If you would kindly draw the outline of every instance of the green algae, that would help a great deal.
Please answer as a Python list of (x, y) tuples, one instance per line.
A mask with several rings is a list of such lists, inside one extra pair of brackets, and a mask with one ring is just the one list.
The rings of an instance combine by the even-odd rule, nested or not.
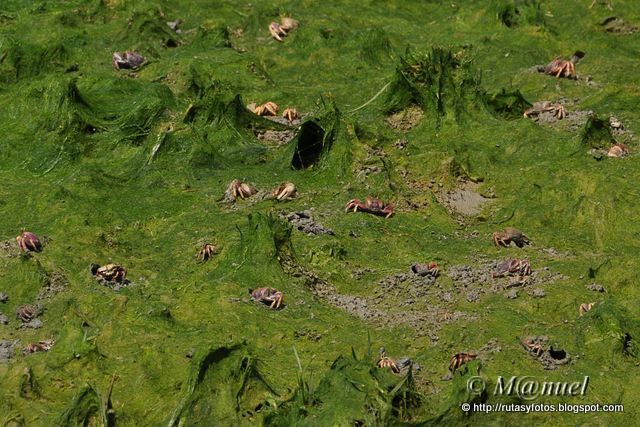
[[(533, 1), (467, 2), (326, 2), (302, 7), (296, 3), (176, 2), (85, 1), (53, 2), (7, 0), (0, 7), (0, 236), (10, 242), (23, 227), (49, 238), (43, 253), (17, 257), (17, 248), (0, 249), (0, 289), (11, 297), (0, 309), (11, 318), (9, 326), (0, 326), (0, 339), (20, 339), (23, 344), (53, 337), (57, 342), (49, 352), (15, 356), (0, 368), (0, 422), (9, 425), (63, 425), (260, 424), (284, 425), (409, 424), (592, 423), (615, 425), (637, 418), (638, 387), (629, 378), (638, 363), (637, 274), (634, 256), (640, 241), (635, 140), (629, 158), (595, 162), (586, 150), (613, 142), (606, 118), (614, 114), (632, 131), (638, 132), (637, 34), (616, 37), (602, 31), (599, 24), (612, 13), (602, 4)], [(516, 301), (489, 293), (473, 304), (460, 297), (443, 308), (471, 313), (472, 317), (442, 324), (435, 342), (400, 322), (406, 297), (395, 292), (384, 294), (389, 321), (365, 322), (320, 297), (292, 264), (327, 281), (341, 294), (372, 298), (381, 279), (406, 270), (412, 262), (434, 260), (442, 266), (438, 286), (457, 295), (457, 286), (446, 273), (452, 265), (477, 262), (479, 254), (492, 259), (527, 256), (535, 270), (544, 266), (568, 276), (543, 286), (548, 296), (537, 300), (523, 293)], [(625, 414), (480, 414), (463, 414), (460, 403), (503, 401), (489, 394), (469, 395), (465, 381), (479, 373), (491, 388), (497, 375), (520, 374), (555, 380), (591, 377), (589, 395), (579, 403), (625, 403)], [(597, 112), (581, 133), (542, 128), (520, 116), (530, 103), (562, 97), (578, 100), (572, 108)], [(461, 178), (480, 182), (480, 189), (496, 196), (480, 217), (467, 219), (461, 227), (439, 203), (426, 184), (452, 190)], [(254, 132), (292, 128), (252, 114), (245, 104), (270, 101), (308, 114), (292, 140), (281, 147), (263, 146)], [(220, 202), (227, 184), (240, 177), (267, 191), (284, 181), (295, 181), (301, 196), (293, 201), (249, 200), (230, 205)], [(521, 348), (520, 337), (545, 334), (572, 355), (572, 364), (547, 372)], [(44, 300), (43, 329), (16, 329), (15, 308), (33, 301), (54, 273), (64, 275), (66, 288)], [(391, 357), (409, 356), (424, 368), (411, 377), (375, 369), (375, 357), (351, 355), (383, 344)], [(277, 217), (278, 213), (313, 208), (336, 235), (305, 236)], [(90, 262), (125, 264), (133, 284), (117, 293), (96, 283), (87, 272)], [(577, 66), (580, 81), (558, 80), (530, 69), (578, 49), (588, 54)], [(372, 195), (399, 204), (392, 219), (342, 212), (347, 200)], [(451, 354), (480, 348), (495, 337), (502, 349), (442, 382)], [(532, 249), (498, 251), (490, 245), (490, 233), (506, 225), (516, 225), (535, 241)], [(285, 310), (275, 311), (249, 300), (247, 289), (268, 285), (285, 291)], [(111, 53), (128, 49), (141, 51), (148, 63), (133, 73), (111, 69)], [(384, 119), (415, 104), (425, 115), (408, 131), (391, 130)], [(290, 13), (301, 25), (280, 44), (268, 37), (268, 23)], [(633, 23), (640, 22), (640, 11), (634, 2), (617, 1), (614, 13)], [(222, 249), (209, 263), (197, 264), (193, 255), (209, 240)], [(165, 22), (182, 18), (181, 35), (171, 31)], [(602, 295), (585, 289), (593, 280), (606, 286)], [(596, 301), (593, 310), (579, 318), (578, 305)], [(375, 269), (357, 280), (351, 273), (366, 266)], [(439, 301), (416, 301), (425, 313)], [(221, 348), (228, 355), (211, 363)], [(577, 403), (566, 397), (551, 402)]]

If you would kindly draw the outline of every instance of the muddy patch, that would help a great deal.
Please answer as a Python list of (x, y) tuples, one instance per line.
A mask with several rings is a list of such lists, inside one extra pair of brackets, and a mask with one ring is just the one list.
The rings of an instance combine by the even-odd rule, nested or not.
[(479, 193), (479, 184), (468, 181), (463, 181), (455, 189), (437, 192), (436, 197), (441, 204), (451, 213), (468, 217), (478, 216), (484, 207), (491, 199), (485, 197)]
[(295, 136), (295, 132), (292, 130), (284, 130), (280, 131), (274, 130), (256, 130), (255, 135), (258, 140), (265, 143), (269, 145), (278, 146), (278, 147), (286, 144), (292, 140)]
[(390, 127), (396, 130), (405, 132), (410, 130), (416, 126), (421, 120), (424, 114), (420, 107), (413, 105), (401, 111), (389, 115), (385, 120)]
[(316, 235), (323, 234), (334, 235), (333, 230), (325, 227), (314, 219), (314, 214), (312, 210), (306, 210), (302, 211), (289, 213), (281, 212), (280, 217), (288, 221), (296, 229), (308, 235)]
[(0, 241), (0, 258), (12, 258), (17, 257), (19, 253), (19, 249), (17, 244), (16, 244), (15, 240)]
[(549, 267), (533, 268), (531, 275), (523, 277), (519, 276), (493, 277), (493, 273), (504, 260), (499, 259), (490, 261), (486, 260), (479, 265), (475, 266), (465, 264), (453, 265), (447, 268), (447, 275), (453, 280), (456, 291), (469, 302), (479, 301), (483, 295), (490, 293), (497, 293), (504, 294), (506, 298), (513, 299), (518, 297), (518, 289), (523, 289), (533, 297), (542, 297), (546, 295), (540, 286), (568, 279), (568, 277), (551, 271)]
[[(555, 110), (545, 111), (541, 111), (536, 114), (532, 114), (528, 119), (533, 121), (540, 125), (544, 126), (572, 132), (577, 132), (583, 128), (589, 118), (595, 114), (590, 110), (576, 110), (575, 107), (579, 101), (578, 99), (572, 99), (562, 98), (548, 104), (561, 105), (564, 109), (565, 114), (559, 115)], [(533, 105), (541, 104), (544, 102), (538, 102)]]
[(0, 340), (0, 363), (7, 363), (15, 355), (16, 351), (19, 347), (20, 341), (18, 340)]
[(605, 32), (614, 34), (619, 35), (626, 35), (635, 33), (638, 31), (638, 27), (632, 24), (627, 22), (621, 18), (612, 16), (605, 19), (601, 24)]
[[(428, 336), (432, 341), (438, 341), (437, 331), (446, 323), (461, 320), (471, 320), (475, 318), (461, 311), (451, 311), (445, 307), (452, 299), (440, 297), (447, 293), (438, 287), (437, 282), (427, 276), (423, 277), (410, 273), (397, 273), (380, 280), (378, 289), (373, 297), (363, 297), (340, 294), (336, 291), (335, 287), (311, 272), (305, 270), (294, 262), (283, 260), (283, 267), (287, 273), (295, 277), (303, 278), (314, 294), (328, 303), (372, 324), (379, 326), (407, 326), (413, 329), (418, 337)], [(361, 277), (358, 271), (356, 276)]]
[(50, 298), (65, 290), (68, 285), (68, 280), (64, 274), (60, 271), (54, 271), (47, 274), (44, 279), (43, 285), (35, 299), (40, 300)]

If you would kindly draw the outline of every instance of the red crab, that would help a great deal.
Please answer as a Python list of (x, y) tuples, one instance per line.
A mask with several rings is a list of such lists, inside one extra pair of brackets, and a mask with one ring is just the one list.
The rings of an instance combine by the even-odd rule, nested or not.
[(577, 50), (569, 60), (565, 60), (557, 57), (545, 67), (539, 67), (538, 70), (546, 74), (553, 75), (558, 78), (563, 77), (577, 79), (575, 65), (578, 61), (584, 57), (585, 53)]
[(21, 251), (26, 253), (30, 251), (35, 252), (42, 252), (42, 245), (38, 237), (34, 233), (27, 231), (23, 231), (20, 236), (16, 236), (16, 240)]
[(351, 210), (354, 212), (360, 211), (388, 218), (392, 216), (394, 212), (394, 205), (390, 203), (386, 205), (382, 200), (373, 198), (369, 196), (367, 196), (364, 203), (358, 199), (353, 199), (349, 201), (346, 205), (345, 210), (347, 212)]
[(463, 365), (475, 359), (478, 356), (476, 355), (465, 353), (456, 353), (450, 360), (449, 369), (452, 373)]

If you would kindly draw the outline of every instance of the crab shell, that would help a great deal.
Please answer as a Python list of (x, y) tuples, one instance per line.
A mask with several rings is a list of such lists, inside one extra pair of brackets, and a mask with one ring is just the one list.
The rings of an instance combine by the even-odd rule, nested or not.
[(381, 200), (377, 199), (367, 196), (364, 203), (358, 199), (353, 199), (348, 202), (345, 207), (345, 213), (351, 210), (356, 213), (358, 210), (380, 216), (385, 216), (385, 218), (389, 218), (393, 215), (394, 207), (392, 203), (386, 204)]
[(16, 237), (16, 240), (21, 251), (26, 252), (32, 251), (33, 252), (42, 252), (42, 245), (38, 237), (34, 233), (27, 231), (25, 231), (20, 234), (22, 235)]
[(22, 322), (27, 323), (36, 318), (37, 318), (41, 311), (39, 306), (31, 304), (27, 304), (19, 307), (16, 311), (16, 318)]
[(261, 116), (277, 116), (279, 110), (279, 106), (275, 103), (270, 101), (263, 104), (255, 107), (254, 112), (256, 115)]
[(198, 259), (202, 262), (204, 262), (208, 260), (214, 255), (217, 253), (217, 247), (213, 245), (207, 243), (202, 247), (198, 254)]
[(583, 316), (584, 314), (592, 309), (595, 303), (582, 303), (579, 307), (579, 312), (580, 316)]
[(268, 287), (262, 287), (254, 289), (250, 292), (252, 299), (256, 300), (268, 305), (273, 309), (278, 309), (281, 305), (284, 297), (283, 293), (274, 288)]
[(137, 53), (130, 51), (125, 51), (124, 53), (118, 52), (113, 53), (112, 63), (117, 70), (124, 69), (134, 69), (139, 67), (144, 62), (145, 58), (141, 55)]
[(544, 343), (540, 342), (538, 338), (530, 336), (527, 336), (521, 340), (521, 343), (526, 350), (531, 353), (538, 357), (545, 351)]
[(465, 353), (458, 353), (451, 357), (450, 362), (449, 369), (451, 372), (455, 372), (455, 370), (459, 368), (463, 365), (475, 359), (478, 356), (476, 355)]
[(505, 247), (509, 246), (511, 242), (515, 243), (517, 247), (521, 248), (525, 245), (530, 244), (530, 240), (519, 230), (513, 227), (508, 227), (502, 232), (494, 232), (492, 236), (493, 241), (495, 246), (500, 247)]
[(275, 189), (272, 192), (273, 197), (280, 201), (285, 200), (289, 200), (295, 198), (297, 191), (295, 184), (290, 182), (286, 182), (281, 184)]
[(283, 37), (287, 35), (287, 32), (279, 23), (275, 22), (271, 22), (269, 26), (269, 31), (273, 38), (277, 40), (278, 41), (283, 41)]
[(400, 372), (400, 370), (394, 360), (391, 359), (385, 356), (383, 356), (378, 360), (377, 365), (380, 368), (389, 368), (392, 372), (396, 374)]
[(91, 273), (95, 276), (108, 282), (113, 282), (124, 283), (126, 280), (126, 276), (127, 272), (125, 268), (119, 265), (115, 264), (108, 264), (104, 266), (100, 266), (97, 264), (91, 264)]
[(285, 34), (293, 30), (298, 28), (300, 22), (290, 17), (282, 17), (281, 19), (280, 28), (284, 30), (286, 32)]
[(623, 157), (629, 154), (629, 151), (626, 145), (621, 143), (615, 143), (608, 151), (607, 156), (616, 158), (619, 157)]
[(229, 184), (226, 191), (225, 195), (228, 200), (234, 201), (238, 198), (244, 199), (256, 194), (257, 190), (248, 184), (236, 179)]
[(37, 352), (45, 352), (51, 349), (54, 344), (55, 344), (55, 340), (43, 340), (36, 343), (31, 343), (27, 344), (23, 350), (23, 354), (28, 355)]
[(514, 259), (507, 259), (498, 265), (495, 271), (492, 273), (492, 277), (496, 278), (501, 277), (508, 275), (518, 274), (520, 276), (527, 276), (531, 274), (530, 264), (528, 260)]
[(299, 118), (299, 114), (297, 110), (293, 108), (288, 108), (283, 111), (282, 117), (291, 122)]
[(438, 263), (432, 262), (431, 263), (421, 264), (413, 264), (411, 267), (412, 272), (422, 277), (427, 276), (437, 277), (439, 273)]

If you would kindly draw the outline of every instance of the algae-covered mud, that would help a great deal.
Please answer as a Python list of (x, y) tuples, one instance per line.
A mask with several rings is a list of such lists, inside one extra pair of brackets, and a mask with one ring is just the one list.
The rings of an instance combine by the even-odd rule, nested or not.
[(0, 420), (2, 426), (97, 425), (346, 425), (628, 425), (640, 417), (638, 248), (640, 244), (640, 144), (640, 2), (628, 0), (560, 1), (528, 0), (458, 1), (297, 1), (3, 0), (0, 4)]

